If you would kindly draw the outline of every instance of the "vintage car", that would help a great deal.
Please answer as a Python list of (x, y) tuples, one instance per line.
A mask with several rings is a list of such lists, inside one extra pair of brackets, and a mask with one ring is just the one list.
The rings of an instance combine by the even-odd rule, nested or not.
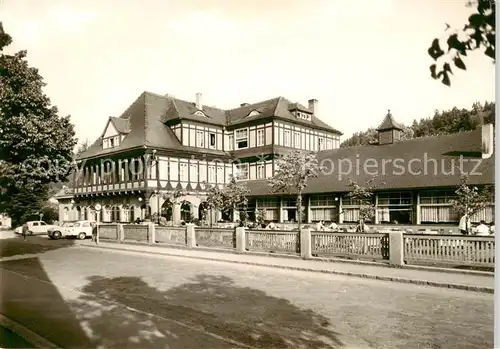
[[(30, 235), (35, 235), (44, 234), (48, 233), (48, 230), (57, 226), (51, 225), (46, 223), (42, 221), (29, 221), (24, 224), (27, 226), (27, 234)], [(15, 232), (19, 234), (22, 234), (22, 226), (17, 228), (16, 228)]]
[(92, 221), (77, 221), (75, 222), (65, 222), (60, 226), (54, 227), (48, 230), (47, 234), (50, 239), (59, 239), (65, 237), (76, 237), (82, 240), (88, 237), (92, 237), (92, 230), (96, 223)]

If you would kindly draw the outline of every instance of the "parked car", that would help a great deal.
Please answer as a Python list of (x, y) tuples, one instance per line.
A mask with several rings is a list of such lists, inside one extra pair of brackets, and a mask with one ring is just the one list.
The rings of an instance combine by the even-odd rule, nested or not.
[(61, 226), (57, 226), (50, 229), (47, 234), (50, 239), (59, 239), (65, 237), (76, 237), (82, 240), (88, 237), (92, 237), (92, 230), (96, 223), (92, 221), (78, 221), (76, 222), (64, 222)]
[[(30, 235), (34, 235), (45, 234), (47, 233), (49, 229), (50, 229), (56, 226), (45, 223), (44, 221), (29, 221), (24, 224), (27, 225), (27, 234)], [(22, 234), (22, 226), (16, 229), (16, 233), (19, 232), (19, 234)]]

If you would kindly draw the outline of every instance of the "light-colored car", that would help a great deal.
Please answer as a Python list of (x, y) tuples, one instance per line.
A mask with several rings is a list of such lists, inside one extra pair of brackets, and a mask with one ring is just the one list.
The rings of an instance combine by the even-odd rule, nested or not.
[(76, 237), (82, 240), (88, 237), (92, 237), (92, 230), (96, 223), (92, 221), (78, 221), (76, 222), (65, 222), (60, 226), (53, 227), (48, 230), (47, 234), (50, 239), (59, 239), (65, 237)]
[[(43, 221), (29, 221), (25, 223), (27, 226), (27, 234), (30, 235), (34, 235), (45, 234), (49, 231), (48, 230), (57, 226), (48, 224)], [(21, 234), (22, 232), (22, 226), (20, 232)]]

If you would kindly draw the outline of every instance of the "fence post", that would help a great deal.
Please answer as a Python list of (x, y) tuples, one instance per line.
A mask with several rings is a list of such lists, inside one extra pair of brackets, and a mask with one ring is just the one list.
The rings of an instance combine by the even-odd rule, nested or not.
[(246, 250), (246, 232), (244, 227), (237, 227), (235, 231), (236, 237), (236, 250), (239, 252), (245, 252)]
[(117, 224), (117, 238), (119, 243), (123, 241), (124, 240), (124, 236), (123, 225), (121, 224)]
[(311, 230), (309, 229), (303, 229), (299, 232), (300, 240), (300, 254), (301, 258), (305, 259), (309, 259), (312, 258), (311, 243)]
[(154, 244), (156, 240), (155, 237), (155, 227), (154, 223), (150, 222), (147, 223), (148, 227), (148, 243), (150, 244)]
[(395, 265), (404, 265), (404, 241), (403, 232), (389, 232), (389, 260), (390, 264)]
[(125, 241), (125, 229), (123, 228), (123, 224), (118, 225), (120, 226), (120, 231), (120, 235), (118, 235), (118, 239), (120, 240), (121, 243), (124, 239)]
[(194, 224), (188, 223), (190, 224), (186, 224), (186, 228), (187, 246), (189, 248), (194, 248), (196, 247), (196, 243), (195, 228)]

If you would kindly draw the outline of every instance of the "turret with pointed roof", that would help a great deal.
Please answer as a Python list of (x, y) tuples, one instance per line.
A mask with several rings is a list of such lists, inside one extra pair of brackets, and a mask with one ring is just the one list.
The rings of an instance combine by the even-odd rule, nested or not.
[(403, 129), (401, 125), (395, 121), (389, 109), (388, 112), (383, 121), (381, 125), (377, 128), (379, 139), (379, 144), (382, 145), (387, 144), (391, 144), (401, 140)]

